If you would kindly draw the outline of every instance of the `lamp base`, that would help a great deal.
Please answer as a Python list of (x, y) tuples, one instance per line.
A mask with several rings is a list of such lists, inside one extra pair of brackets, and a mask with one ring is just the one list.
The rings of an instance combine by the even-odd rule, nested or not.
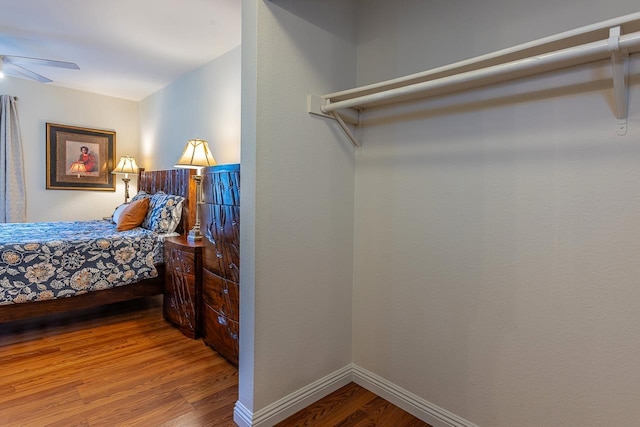
[(196, 229), (195, 225), (188, 233), (187, 236), (187, 240), (193, 241), (202, 240), (203, 236), (200, 231), (199, 225)]
[(202, 196), (201, 193), (201, 182), (203, 176), (199, 175), (199, 169), (197, 174), (192, 177), (196, 183), (196, 210), (195, 223), (192, 229), (188, 232), (187, 236), (187, 240), (191, 241), (195, 241), (202, 240), (203, 236), (200, 230), (200, 208)]
[(128, 201), (129, 195), (129, 186), (130, 178), (126, 177), (122, 178), (122, 180), (124, 182), (125, 186), (125, 203), (129, 202)]

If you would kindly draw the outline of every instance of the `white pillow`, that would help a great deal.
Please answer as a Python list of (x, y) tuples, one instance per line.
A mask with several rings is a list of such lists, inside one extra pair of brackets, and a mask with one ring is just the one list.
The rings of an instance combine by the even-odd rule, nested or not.
[(130, 203), (124, 203), (116, 208), (112, 216), (112, 222), (118, 225), (120, 217), (122, 213), (127, 207)]

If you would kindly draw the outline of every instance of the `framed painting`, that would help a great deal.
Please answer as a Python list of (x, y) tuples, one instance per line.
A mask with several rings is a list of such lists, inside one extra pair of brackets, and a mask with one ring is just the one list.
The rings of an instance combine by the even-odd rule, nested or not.
[(46, 123), (46, 189), (76, 190), (115, 191), (115, 180), (111, 172), (115, 166), (115, 143), (116, 135), (115, 131), (109, 131), (48, 123)]

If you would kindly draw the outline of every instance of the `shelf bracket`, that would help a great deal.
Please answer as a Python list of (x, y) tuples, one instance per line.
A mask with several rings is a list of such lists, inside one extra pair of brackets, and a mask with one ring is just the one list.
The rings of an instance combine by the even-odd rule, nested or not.
[(341, 116), (337, 111), (334, 111), (330, 113), (335, 119), (343, 130), (347, 136), (356, 147), (361, 147), (361, 143), (349, 128), (346, 124)]
[(357, 126), (360, 124), (359, 110), (354, 108), (342, 109), (339, 111), (324, 112), (322, 108), (326, 100), (320, 96), (316, 95), (308, 95), (307, 104), (307, 113), (335, 120), (342, 129), (351, 142), (357, 147), (361, 147), (361, 143), (347, 124), (348, 123)]
[(622, 29), (618, 26), (610, 28), (608, 43), (608, 48), (611, 53), (611, 59), (615, 115), (617, 120), (617, 134), (622, 136), (626, 134), (627, 130), (628, 104), (628, 80), (629, 54), (627, 50), (620, 50), (619, 41)]

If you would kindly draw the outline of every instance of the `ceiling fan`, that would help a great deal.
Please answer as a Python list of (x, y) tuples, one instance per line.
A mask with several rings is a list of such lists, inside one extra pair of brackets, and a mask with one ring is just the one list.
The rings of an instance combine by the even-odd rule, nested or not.
[(25, 65), (37, 65), (71, 69), (79, 69), (78, 65), (72, 62), (68, 62), (45, 59), (9, 55), (0, 55), (0, 78), (5, 74), (17, 77), (21, 77), (30, 79), (45, 83), (52, 82), (52, 80), (28, 69), (23, 66)]

